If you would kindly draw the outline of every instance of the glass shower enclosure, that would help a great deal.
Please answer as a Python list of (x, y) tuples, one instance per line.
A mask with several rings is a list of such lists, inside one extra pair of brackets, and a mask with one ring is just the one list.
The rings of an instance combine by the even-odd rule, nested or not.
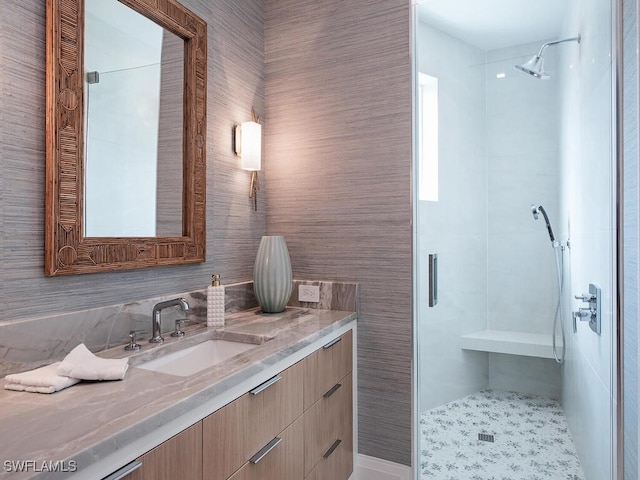
[[(613, 79), (612, 2), (593, 0), (526, 2), (430, 0), (415, 5), (415, 71), (414, 266), (415, 380), (415, 459), (419, 480), (559, 479), (613, 480), (615, 467), (615, 241), (616, 235)], [(596, 303), (589, 289), (597, 293), (600, 334), (589, 326)], [(529, 75), (515, 65), (535, 66), (539, 75)]]

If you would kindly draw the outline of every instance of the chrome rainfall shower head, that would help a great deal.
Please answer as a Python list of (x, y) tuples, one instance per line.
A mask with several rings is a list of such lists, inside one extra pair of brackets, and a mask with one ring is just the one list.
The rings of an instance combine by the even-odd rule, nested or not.
[(514, 68), (538, 79), (547, 79), (551, 77), (544, 71), (544, 66), (543, 51), (549, 46), (572, 41), (580, 43), (581, 37), (579, 34), (578, 36), (555, 41), (544, 43), (538, 53), (525, 63), (516, 65), (515, 64)]
[(548, 74), (544, 72), (544, 59), (539, 55), (534, 55), (529, 61), (524, 64), (520, 65), (515, 65), (515, 68), (527, 74), (539, 79), (547, 79), (551, 77)]

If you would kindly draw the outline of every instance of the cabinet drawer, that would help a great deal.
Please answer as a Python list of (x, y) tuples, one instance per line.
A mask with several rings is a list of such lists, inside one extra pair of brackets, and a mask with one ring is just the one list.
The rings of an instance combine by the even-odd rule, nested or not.
[(339, 435), (328, 450), (323, 455), (319, 462), (307, 476), (304, 480), (347, 480), (353, 471), (353, 436), (351, 426), (348, 427)]
[[(303, 457), (303, 438), (304, 428), (303, 419), (299, 418), (268, 445), (256, 453), (252, 459), (244, 465), (228, 480), (302, 480), (304, 472)], [(278, 441), (276, 445), (269, 449), (269, 447)]]
[(202, 423), (198, 422), (140, 457), (141, 467), (126, 476), (127, 480), (174, 480), (178, 478), (186, 480), (200, 480), (202, 476)]
[(326, 391), (319, 401), (314, 404), (304, 415), (305, 437), (304, 455), (305, 475), (309, 473), (330, 449), (343, 432), (352, 428), (352, 374), (349, 373), (337, 383)]
[(337, 339), (321, 348), (310, 355), (304, 360), (305, 369), (304, 374), (305, 381), (304, 388), (304, 410), (310, 408), (317, 400), (343, 377), (352, 370), (352, 331), (350, 330)]
[(225, 480), (246, 462), (253, 455), (303, 413), (303, 364), (299, 362), (221, 409), (203, 420), (203, 479), (208, 480)]

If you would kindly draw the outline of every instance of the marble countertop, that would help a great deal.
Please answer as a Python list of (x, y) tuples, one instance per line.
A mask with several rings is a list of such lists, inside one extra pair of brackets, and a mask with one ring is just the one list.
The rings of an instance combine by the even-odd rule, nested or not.
[[(50, 395), (0, 390), (0, 446), (1, 457), (0, 478), (15, 479), (38, 478), (64, 479), (101, 478), (136, 458), (141, 454), (206, 416), (276, 373), (309, 353), (315, 348), (314, 343), (348, 329), (358, 316), (355, 312), (288, 307), (282, 314), (262, 314), (256, 309), (227, 315), (225, 327), (213, 329), (200, 324), (185, 328), (186, 337), (175, 339), (164, 333), (165, 343), (159, 346), (142, 341), (143, 349), (131, 355), (120, 346), (97, 354), (106, 358), (129, 357), (130, 367), (124, 380), (108, 382), (83, 382)], [(171, 351), (213, 338), (245, 341), (259, 346), (188, 377), (180, 377), (142, 369), (134, 366)], [(16, 462), (29, 462), (20, 468)], [(55, 468), (60, 471), (53, 473), (46, 470)], [(3, 378), (1, 388), (7, 382)]]

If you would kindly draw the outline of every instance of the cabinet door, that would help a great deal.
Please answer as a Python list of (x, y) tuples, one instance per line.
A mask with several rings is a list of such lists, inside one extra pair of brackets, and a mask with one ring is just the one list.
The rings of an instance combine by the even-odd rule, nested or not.
[(203, 420), (203, 471), (205, 480), (225, 480), (243, 465), (253, 455), (301, 415), (303, 411), (303, 364), (299, 362), (278, 375), (281, 379), (267, 386), (267, 382), (258, 388), (242, 396)]
[(312, 406), (304, 415), (305, 435), (304, 457), (305, 461), (305, 475), (309, 473), (333, 447), (337, 446), (336, 442), (344, 443), (343, 447), (352, 451), (352, 446), (348, 442), (348, 438), (345, 438), (345, 432), (352, 429), (352, 374), (350, 373), (325, 392), (321, 399)]
[(305, 368), (304, 376), (305, 380), (304, 389), (304, 410), (309, 409), (328, 390), (347, 374), (352, 370), (352, 331), (350, 330), (337, 339), (329, 343), (310, 355), (304, 360)]
[(138, 459), (142, 462), (142, 466), (127, 476), (127, 480), (202, 480), (202, 423), (199, 422), (156, 447)]
[[(303, 419), (299, 418), (271, 442), (278, 442), (272, 447), (268, 444), (254, 455), (254, 457), (232, 476), (229, 480), (302, 480), (304, 475), (303, 448), (304, 427)], [(332, 477), (328, 477), (324, 480), (328, 480)]]

